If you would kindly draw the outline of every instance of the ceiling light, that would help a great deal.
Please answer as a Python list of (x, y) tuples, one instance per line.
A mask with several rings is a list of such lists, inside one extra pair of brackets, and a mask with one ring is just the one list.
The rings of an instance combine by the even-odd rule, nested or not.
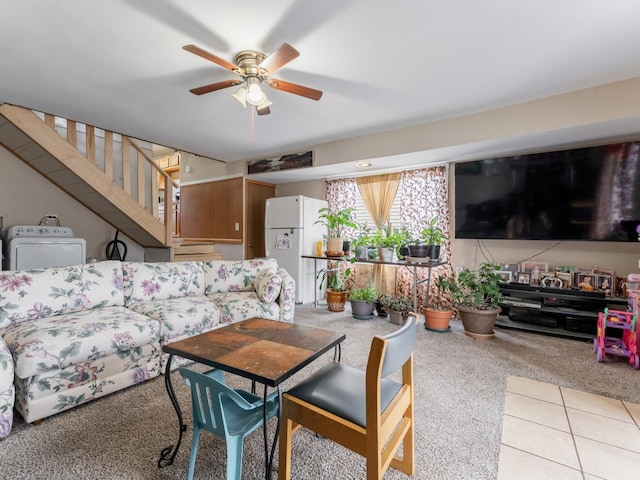
[(261, 88), (259, 84), (259, 80), (255, 77), (248, 77), (247, 80), (247, 93), (246, 98), (247, 102), (253, 105), (259, 105), (265, 101), (266, 96)]
[(263, 93), (263, 102), (258, 105), (257, 106), (258, 111), (259, 110), (270, 106), (273, 103), (267, 98), (266, 94)]
[(246, 108), (247, 96), (247, 91), (246, 87), (243, 86), (235, 93), (232, 96), (235, 100), (239, 102), (242, 106)]
[(367, 162), (358, 162), (357, 161), (356, 166), (361, 167), (370, 167), (371, 165), (371, 163)]

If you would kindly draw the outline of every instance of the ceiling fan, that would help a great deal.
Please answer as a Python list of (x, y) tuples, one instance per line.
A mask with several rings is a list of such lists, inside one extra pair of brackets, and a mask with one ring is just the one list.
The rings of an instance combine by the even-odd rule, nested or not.
[(248, 103), (256, 108), (257, 115), (265, 115), (270, 113), (269, 107), (272, 103), (268, 98), (261, 87), (262, 83), (272, 88), (301, 96), (318, 101), (324, 92), (304, 86), (269, 77), (276, 71), (299, 55), (298, 51), (287, 43), (283, 43), (273, 53), (268, 56), (260, 52), (252, 50), (240, 51), (235, 58), (235, 65), (194, 45), (183, 45), (184, 50), (202, 57), (238, 74), (242, 78), (226, 80), (188, 90), (195, 95), (200, 95), (226, 88), (244, 84), (232, 97), (244, 106)]

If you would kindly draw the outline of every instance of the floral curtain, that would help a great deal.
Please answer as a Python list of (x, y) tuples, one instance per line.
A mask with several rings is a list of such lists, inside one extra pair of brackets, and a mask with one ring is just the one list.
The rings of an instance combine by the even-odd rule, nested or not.
[[(403, 225), (408, 228), (413, 238), (417, 238), (428, 222), (434, 217), (438, 217), (437, 225), (443, 230), (446, 236), (450, 239), (450, 218), (448, 200), (447, 177), (447, 168), (442, 166), (405, 171), (402, 176), (402, 190), (405, 194), (401, 200), (400, 212)], [(449, 275), (453, 271), (451, 265), (448, 263), (442, 266), (431, 269), (431, 277), (430, 282), (423, 281), (427, 279), (429, 270), (425, 268), (416, 268), (416, 275), (421, 283), (418, 287), (418, 305), (426, 304), (427, 283), (429, 283), (430, 296), (435, 294), (435, 279), (441, 275)], [(398, 268), (397, 293), (413, 298), (413, 288), (414, 282), (412, 269), (406, 268)], [(450, 242), (447, 241), (441, 248), (440, 259), (450, 263), (451, 255)]]
[[(438, 225), (449, 238), (450, 231), (450, 217), (448, 203), (447, 174), (447, 168), (443, 166), (433, 167), (402, 172), (400, 181), (402, 186), (403, 197), (401, 201), (400, 212), (403, 225), (408, 227), (412, 237), (417, 238), (429, 220), (436, 216), (438, 217)], [(327, 181), (326, 188), (326, 196), (330, 209), (335, 210), (356, 206), (357, 182), (354, 178), (336, 180)], [(413, 298), (413, 268), (399, 267), (396, 270), (396, 293)], [(418, 288), (418, 305), (425, 304), (427, 284), (426, 279), (429, 271), (425, 268), (416, 268), (416, 275), (420, 284)], [(438, 276), (452, 273), (452, 267), (448, 264), (431, 269), (431, 279), (429, 283), (430, 296), (435, 293), (434, 281)], [(449, 241), (441, 247), (441, 259), (450, 263), (451, 251)]]

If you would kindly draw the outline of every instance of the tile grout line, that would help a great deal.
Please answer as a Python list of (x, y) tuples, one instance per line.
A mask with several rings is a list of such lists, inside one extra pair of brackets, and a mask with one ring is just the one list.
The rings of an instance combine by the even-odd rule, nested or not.
[(581, 474), (584, 480), (585, 478), (585, 474), (580, 455), (576, 442), (576, 437), (574, 434), (570, 419), (568, 413), (564, 395), (562, 388), (559, 385), (558, 388), (563, 405), (562, 405), (564, 410), (567, 423), (571, 437), (572, 442), (574, 446), (576, 456), (580, 469)]

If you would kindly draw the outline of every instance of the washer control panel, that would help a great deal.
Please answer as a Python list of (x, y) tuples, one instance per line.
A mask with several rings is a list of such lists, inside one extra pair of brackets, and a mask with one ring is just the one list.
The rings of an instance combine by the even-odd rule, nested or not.
[(34, 225), (16, 225), (18, 226), (13, 226), (8, 229), (8, 240), (17, 237), (74, 237), (73, 232), (71, 228), (58, 226)]

